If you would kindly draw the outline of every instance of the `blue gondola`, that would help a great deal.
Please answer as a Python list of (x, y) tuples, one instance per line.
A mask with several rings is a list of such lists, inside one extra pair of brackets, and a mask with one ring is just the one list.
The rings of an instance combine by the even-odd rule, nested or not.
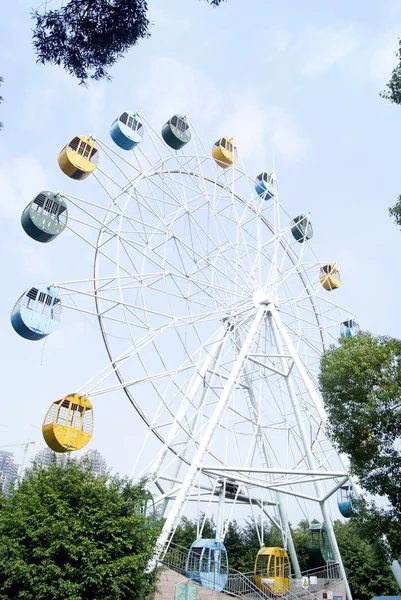
[(263, 172), (257, 176), (255, 183), (255, 189), (258, 195), (265, 200), (269, 200), (275, 197), (277, 193), (277, 184), (275, 176), (273, 172), (269, 173)]
[(144, 129), (142, 121), (138, 113), (124, 112), (112, 124), (110, 131), (110, 135), (114, 142), (121, 148), (125, 150), (132, 150), (142, 141), (144, 134)]
[(49, 191), (41, 191), (26, 207), (21, 216), (21, 223), (24, 230), (30, 237), (37, 241), (44, 243), (50, 242), (64, 230), (67, 224), (68, 213), (66, 204), (59, 194), (55, 194)]
[(31, 288), (20, 297), (13, 308), (11, 315), (11, 323), (15, 331), (24, 338), (30, 340), (39, 340), (54, 332), (57, 328), (59, 324), (61, 316), (61, 299), (58, 297), (56, 288), (43, 284), (39, 284)]
[(228, 559), (226, 550), (223, 543), (215, 539), (199, 539), (192, 544), (186, 561), (185, 572), (185, 576), (197, 582), (203, 586), (218, 592), (223, 591), (228, 579)]
[(337, 498), (338, 507), (340, 512), (345, 518), (350, 518), (352, 511), (352, 504), (355, 497), (351, 484), (347, 484), (339, 488)]
[(340, 334), (342, 338), (348, 337), (352, 337), (356, 336), (359, 332), (360, 328), (358, 324), (355, 320), (352, 319), (344, 321), (341, 325), (341, 327)]
[(300, 243), (310, 240), (313, 236), (313, 230), (309, 215), (299, 215), (293, 219), (293, 225), (291, 229), (292, 234), (295, 239)]

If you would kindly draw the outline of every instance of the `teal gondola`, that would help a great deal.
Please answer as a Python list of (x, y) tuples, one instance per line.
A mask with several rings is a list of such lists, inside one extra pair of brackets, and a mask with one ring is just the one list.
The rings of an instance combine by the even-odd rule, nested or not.
[(215, 539), (198, 539), (192, 545), (186, 560), (185, 571), (185, 576), (210, 589), (219, 592), (223, 591), (228, 579), (228, 560), (226, 548), (223, 543)]
[(46, 243), (51, 241), (57, 237), (66, 228), (68, 217), (67, 205), (60, 195), (49, 191), (41, 191), (26, 207), (21, 216), (21, 224), (25, 232), (33, 239), (42, 243)]
[(299, 215), (293, 219), (293, 225), (291, 229), (292, 234), (295, 239), (300, 243), (310, 240), (313, 236), (313, 230), (309, 215)]
[(125, 150), (132, 150), (141, 142), (144, 136), (144, 129), (143, 124), (138, 112), (134, 113), (130, 112), (123, 112), (113, 123), (110, 130), (110, 135), (114, 142), (121, 148)]
[(60, 324), (62, 303), (55, 288), (46, 284), (37, 284), (22, 295), (15, 304), (10, 317), (12, 326), (17, 333), (22, 337), (29, 340), (39, 340), (54, 332)]
[(314, 568), (321, 565), (335, 562), (334, 555), (327, 533), (326, 527), (324, 523), (314, 523), (309, 526), (307, 540), (306, 548)]
[(188, 143), (191, 139), (191, 134), (188, 122), (186, 118), (179, 115), (175, 114), (165, 123), (162, 129), (162, 135), (163, 139), (167, 145), (176, 150), (180, 149)]

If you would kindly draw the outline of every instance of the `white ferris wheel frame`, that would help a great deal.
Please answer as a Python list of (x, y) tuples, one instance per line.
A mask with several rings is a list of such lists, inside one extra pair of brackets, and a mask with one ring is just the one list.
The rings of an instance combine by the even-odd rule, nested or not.
[[(95, 252), (93, 280), (55, 283), (68, 296), (83, 295), (94, 300), (95, 311), (79, 308), (73, 303), (66, 307), (97, 317), (110, 363), (81, 388), (90, 397), (122, 388), (139, 415), (162, 445), (158, 454), (138, 477), (147, 476), (147, 486), (160, 492), (154, 500), (168, 513), (155, 556), (155, 561), (163, 555), (188, 502), (199, 496), (199, 489), (216, 495), (216, 481), (232, 478), (240, 484), (268, 492), (273, 501), (261, 501), (248, 493), (242, 498), (239, 487), (234, 502), (248, 502), (251, 507), (259, 505), (263, 512), (281, 531), (284, 545), (288, 548), (295, 573), (299, 573), (299, 566), (289, 527), (285, 497), (319, 504), (333, 552), (346, 586), (347, 598), (352, 598), (334, 531), (328, 503), (333, 494), (350, 479), (347, 458), (340, 455), (336, 469), (328, 469), (327, 457), (317, 460), (306, 430), (305, 415), (299, 399), (299, 380), (321, 429), (325, 428), (326, 414), (315, 384), (280, 314), (279, 275), (285, 258), (293, 265), (285, 271), (284, 279), (289, 280), (295, 274), (302, 283), (304, 297), (310, 304), (312, 316), (307, 326), (317, 330), (322, 350), (327, 347), (329, 327), (342, 321), (349, 313), (327, 301), (323, 304), (336, 311), (336, 318), (327, 319), (317, 292), (321, 287), (317, 276), (322, 263), (315, 259), (302, 263), (305, 244), (298, 245), (298, 255), (287, 240), (291, 233), (291, 219), (285, 228), (281, 227), (278, 193), (273, 200), (273, 223), (263, 215), (263, 200), (257, 207), (235, 189), (238, 178), (244, 179), (251, 194), (250, 180), (243, 167), (234, 166), (223, 173), (215, 166), (214, 177), (205, 171), (212, 160), (191, 123), (195, 151), (191, 154), (171, 152), (166, 159), (161, 152), (156, 159), (147, 159), (142, 149), (136, 149), (132, 156), (140, 152), (136, 165), (119, 156), (115, 149), (97, 140), (118, 173), (127, 179), (123, 185), (105, 173), (94, 175), (112, 202), (108, 208), (64, 193), (69, 202), (84, 213), (85, 221), (75, 218), (75, 223), (91, 227), (97, 234), (96, 242), (90, 242), (86, 236), (72, 228)], [(115, 237), (118, 246), (127, 234), (123, 228), (125, 224), (145, 230), (149, 225), (146, 220), (134, 222), (126, 213), (126, 207), (144, 181), (187, 177), (207, 200), (210, 189), (218, 190), (214, 195), (225, 194), (245, 209), (242, 215), (237, 214), (236, 232), (241, 231), (243, 214), (253, 213), (257, 222), (258, 254), (249, 261), (261, 271), (260, 256), (268, 243), (273, 274), (268, 291), (262, 284), (252, 295), (253, 306), (237, 313), (228, 311), (213, 339), (203, 340), (207, 353), (191, 364), (193, 373), (177, 410), (171, 417), (167, 434), (160, 433), (160, 427), (146, 413), (131, 391), (140, 382), (140, 378), (127, 380), (123, 371), (127, 363), (177, 325), (175, 318), (157, 328), (149, 328), (148, 333), (116, 356), (107, 331), (107, 323), (124, 324), (124, 318), (112, 315), (116, 305), (122, 310), (129, 331), (135, 326), (130, 315), (139, 307), (125, 300), (127, 285), (138, 285), (145, 274), (151, 279), (154, 273), (132, 273), (121, 267), (120, 247), (114, 259), (107, 255), (105, 244)], [(277, 468), (265, 433), (251, 371), (256, 366), (274, 373), (283, 383), (290, 402), (304, 461), (300, 467)], [(209, 462), (209, 446), (236, 389), (242, 387), (247, 400), (261, 461), (258, 467), (224, 461)], [(223, 348), (228, 341), (238, 350), (226, 376), (220, 378), (224, 383), (198, 439), (190, 435), (196, 428), (196, 412), (200, 413), (222, 359)], [(266, 323), (271, 333), (274, 349), (271, 354), (255, 351), (255, 341)], [(171, 179), (167, 192), (171, 200), (186, 201), (185, 192), (181, 198), (175, 187), (180, 185), (178, 180)], [(116, 266), (116, 275), (101, 275), (101, 261), (104, 257)], [(162, 139), (144, 119), (155, 150)], [(216, 279), (210, 287), (223, 301), (225, 292)], [(217, 525), (217, 536), (223, 539), (226, 528), (220, 515)], [(101, 387), (112, 373), (120, 382), (113, 386)], [(266, 242), (262, 241), (260, 229), (263, 225), (273, 236)], [(111, 194), (107, 187), (108, 179), (120, 189), (119, 193)], [(240, 232), (235, 244), (246, 246), (247, 237)], [(211, 487), (199, 481), (200, 474), (215, 483)], [(134, 175), (126, 176), (122, 164), (134, 169)], [(193, 441), (196, 448), (189, 459), (186, 452)], [(313, 485), (314, 493), (302, 491), (304, 484)], [(287, 300), (294, 305), (301, 300), (295, 295)], [(177, 375), (178, 371), (166, 371), (160, 377)], [(150, 211), (148, 197), (142, 196), (144, 205)], [(118, 294), (118, 300), (106, 296), (111, 291)], [(91, 282), (94, 288), (83, 290), (82, 285)], [(103, 211), (103, 219), (93, 213), (94, 209)], [(274, 517), (266, 510), (270, 504), (274, 510)], [(304, 334), (302, 343), (308, 344), (308, 335)], [(204, 313), (204, 319), (211, 319), (211, 313)], [(183, 442), (182, 431), (187, 435), (187, 443)], [(181, 183), (191, 191), (192, 184)], [(178, 240), (184, 249), (188, 242)], [(218, 252), (218, 239), (212, 252)], [(183, 318), (179, 326), (188, 326)], [(165, 318), (167, 313), (160, 311), (160, 317)], [(199, 224), (199, 230), (210, 236)], [(228, 271), (221, 278), (228, 280)], [(124, 194), (129, 196), (123, 206)]]

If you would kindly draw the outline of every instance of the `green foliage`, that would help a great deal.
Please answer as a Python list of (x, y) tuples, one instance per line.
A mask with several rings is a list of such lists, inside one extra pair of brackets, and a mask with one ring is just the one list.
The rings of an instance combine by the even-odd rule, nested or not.
[[(390, 100), (390, 102), (397, 104), (401, 104), (401, 38), (398, 39), (399, 47), (395, 54), (399, 60), (398, 65), (393, 69), (390, 81), (386, 85), (387, 89), (380, 93), (380, 96), (386, 99)], [(390, 214), (394, 219), (397, 226), (401, 226), (401, 196), (399, 196), (396, 204), (388, 210)]]
[(71, 600), (103, 599), (120, 600), (144, 598), (155, 590), (155, 574), (145, 575), (145, 568), (154, 551), (158, 528), (143, 512), (143, 487), (132, 485), (127, 479), (105, 476), (96, 478), (88, 467), (68, 461), (64, 467), (55, 463), (46, 468), (34, 468), (11, 496), (0, 500), (0, 599)]
[(359, 480), (363, 488), (372, 494), (384, 497), (389, 505), (387, 509), (373, 507), (370, 511), (363, 503), (359, 506), (360, 514), (355, 516), (372, 537), (377, 539), (385, 532), (394, 540), (392, 547), (396, 555), (401, 554), (401, 456), (400, 452), (401, 422), (401, 341), (390, 337), (374, 336), (369, 333), (361, 333), (355, 337), (341, 339), (339, 347), (331, 347), (324, 355), (321, 362), (320, 385), (328, 414), (330, 434), (340, 451), (348, 455), (351, 465), (351, 471)]
[(393, 506), (401, 505), (401, 456), (397, 449), (397, 442), (401, 434), (401, 413), (399, 407), (401, 403), (401, 340), (382, 336), (375, 337), (369, 333), (360, 333), (357, 337), (341, 338), (339, 347), (333, 347), (324, 354), (321, 362), (320, 385), (329, 418), (329, 430), (340, 451), (345, 453), (350, 457), (353, 471), (359, 478), (367, 490), (374, 494), (387, 495)]
[(96, 80), (109, 77), (108, 69), (134, 45), (141, 39), (149, 36), (149, 22), (147, 18), (147, 3), (143, 0), (71, 0), (59, 9), (43, 12), (35, 11), (33, 16), (36, 21), (33, 37), (33, 42), (39, 62), (60, 65), (84, 84), (89, 77)]
[(357, 523), (350, 521), (344, 523), (337, 520), (334, 525), (335, 532), (344, 564), (350, 586), (354, 597), (359, 600), (369, 600), (375, 596), (392, 595), (397, 595), (399, 591), (389, 567), (382, 554), (376, 544), (369, 543), (361, 534), (360, 527)]
[[(317, 565), (314, 561), (314, 558), (310, 556), (307, 550), (308, 544), (308, 534), (309, 524), (307, 520), (302, 520), (295, 529), (291, 529), (295, 549), (297, 554), (299, 564), (301, 572), (320, 566), (321, 562)], [(319, 522), (315, 520), (311, 522)]]
[[(173, 543), (180, 545), (184, 548), (189, 549), (192, 544), (197, 538), (197, 522), (194, 518), (193, 520), (183, 517), (173, 536)], [(206, 539), (213, 538), (215, 537), (216, 526), (213, 519), (206, 518), (202, 533), (202, 537)], [(204, 515), (201, 515), (199, 520), (203, 521)]]
[[(110, 79), (109, 68), (122, 57), (133, 46), (141, 40), (150, 36), (150, 23), (147, 17), (148, 8), (146, 0), (70, 0), (56, 10), (34, 10), (33, 15), (35, 26), (33, 32), (33, 42), (39, 63), (44, 64), (48, 63), (61, 66), (82, 83), (86, 83), (90, 79)], [(216, 8), (223, 0), (206, 0)]]
[(401, 38), (399, 38), (399, 47), (395, 54), (398, 57), (399, 61), (398, 65), (393, 69), (392, 74), (390, 80), (386, 85), (387, 89), (380, 93), (380, 96), (391, 101), (392, 103), (401, 104)]
[[(229, 567), (244, 572), (253, 572), (255, 560), (257, 553), (260, 548), (260, 543), (256, 527), (254, 521), (247, 521), (244, 525), (240, 525), (234, 520), (229, 525), (224, 542), (229, 558)], [(197, 538), (197, 524), (196, 519), (192, 520), (184, 518), (181, 522), (176, 531), (173, 538), (173, 542), (189, 549), (191, 545)], [(306, 550), (306, 529), (303, 528), (298, 541), (298, 530), (293, 532), (294, 542), (299, 553), (299, 557), (302, 564), (301, 568), (305, 569), (309, 568), (308, 557)], [(281, 535), (277, 529), (265, 523), (263, 540), (265, 546), (282, 547)], [(202, 534), (203, 539), (214, 538), (216, 529), (213, 519), (206, 518)], [(260, 531), (260, 522), (257, 527)]]
[[(353, 521), (342, 522), (337, 520), (334, 525), (337, 539), (347, 574), (354, 597), (360, 600), (368, 600), (377, 595), (396, 595), (399, 591), (395, 583), (391, 572), (379, 544), (369, 542), (363, 529), (360, 524)], [(260, 546), (257, 530), (253, 521), (246, 522), (243, 526), (234, 521), (230, 525), (224, 542), (229, 558), (229, 567), (244, 572), (253, 572), (255, 559)], [(309, 525), (307, 521), (301, 521), (298, 526), (292, 529), (292, 537), (302, 571), (316, 567), (312, 562), (307, 550)], [(173, 541), (188, 549), (197, 536), (196, 520), (183, 519), (175, 534)], [(265, 525), (264, 538), (264, 546), (282, 546), (281, 536), (276, 528)], [(206, 519), (202, 538), (215, 538), (215, 525), (213, 520)]]
[(393, 217), (396, 224), (401, 227), (401, 194), (398, 198), (397, 202), (394, 206), (389, 209), (390, 216), (392, 216)]

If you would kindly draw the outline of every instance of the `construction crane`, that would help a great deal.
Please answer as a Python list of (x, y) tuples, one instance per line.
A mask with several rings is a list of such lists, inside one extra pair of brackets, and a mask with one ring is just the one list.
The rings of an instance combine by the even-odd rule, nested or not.
[(30, 441), (28, 438), (28, 441), (24, 443), (12, 444), (10, 445), (0, 446), (0, 449), (23, 446), (24, 448), (23, 457), (19, 470), (19, 478), (21, 478), (24, 468), (28, 451), (30, 445), (32, 445), (36, 443), (35, 441)]

